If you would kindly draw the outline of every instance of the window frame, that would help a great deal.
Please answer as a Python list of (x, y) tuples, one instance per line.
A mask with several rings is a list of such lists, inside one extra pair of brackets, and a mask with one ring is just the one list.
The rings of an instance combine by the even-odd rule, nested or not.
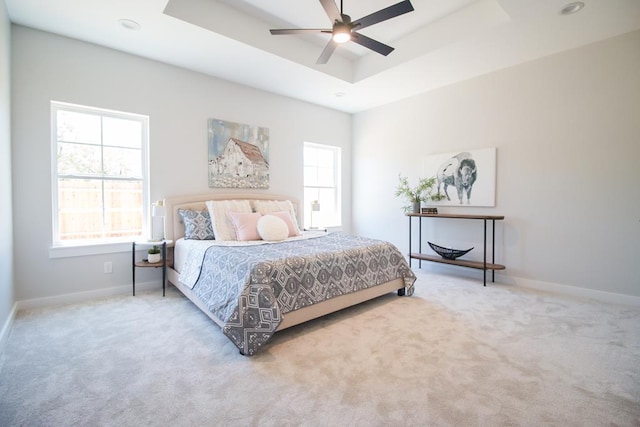
[[(51, 245), (49, 252), (51, 258), (130, 251), (131, 241), (140, 240), (149, 226), (148, 212), (150, 208), (149, 163), (149, 117), (144, 115), (56, 101), (51, 101), (51, 154), (52, 222)], [(58, 179), (62, 176), (58, 174), (58, 153), (57, 116), (59, 111), (66, 111), (84, 114), (96, 115), (101, 118), (108, 118), (121, 119), (140, 122), (142, 131), (140, 152), (141, 156), (141, 179), (126, 178), (114, 179), (118, 181), (140, 181), (142, 188), (142, 233), (137, 236), (127, 236), (112, 238), (101, 238), (65, 241), (60, 239), (60, 231)], [(115, 180), (104, 176), (95, 178), (96, 182), (114, 181)], [(101, 130), (100, 147), (104, 147), (103, 135)], [(61, 174), (67, 178), (71, 174)], [(77, 177), (84, 178), (81, 174)]]
[[(342, 175), (341, 171), (342, 157), (342, 148), (338, 146), (333, 145), (308, 142), (304, 142), (303, 147), (303, 199), (304, 207), (303, 209), (304, 215), (303, 219), (305, 228), (307, 228), (307, 222), (311, 217), (311, 206), (304, 197), (307, 189), (334, 189), (334, 196), (335, 211), (332, 216), (337, 223), (321, 224), (322, 228), (338, 228), (342, 227)], [(334, 186), (307, 185), (304, 181), (304, 168), (307, 167), (304, 157), (304, 149), (308, 148), (319, 150), (324, 150), (332, 153), (333, 159), (333, 178)]]

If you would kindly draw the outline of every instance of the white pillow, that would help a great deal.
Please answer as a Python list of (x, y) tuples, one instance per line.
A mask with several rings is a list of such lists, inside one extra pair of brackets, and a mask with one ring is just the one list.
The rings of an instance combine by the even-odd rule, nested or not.
[(249, 200), (222, 200), (220, 201), (207, 201), (206, 205), (209, 211), (215, 240), (237, 240), (236, 233), (232, 222), (226, 213), (231, 212), (238, 212), (251, 213), (252, 209)]
[(257, 231), (261, 238), (266, 241), (284, 241), (289, 235), (289, 229), (285, 221), (279, 217), (267, 214), (260, 218), (257, 223)]
[(270, 214), (276, 212), (283, 211), (287, 211), (290, 213), (293, 224), (294, 229), (292, 231), (291, 235), (301, 235), (299, 226), (297, 222), (297, 218), (295, 210), (293, 203), (289, 200), (284, 200), (280, 201), (274, 200), (253, 200), (252, 202), (256, 212), (258, 212), (263, 215)]

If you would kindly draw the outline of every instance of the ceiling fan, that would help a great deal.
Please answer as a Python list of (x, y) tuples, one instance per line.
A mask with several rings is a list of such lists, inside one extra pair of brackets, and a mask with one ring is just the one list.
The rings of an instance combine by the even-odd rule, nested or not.
[(355, 21), (352, 21), (350, 16), (343, 13), (342, 0), (340, 2), (340, 11), (333, 0), (319, 0), (322, 6), (330, 19), (334, 23), (332, 29), (270, 29), (272, 35), (306, 34), (311, 33), (327, 33), (333, 35), (316, 62), (318, 64), (326, 64), (338, 45), (350, 41), (354, 42), (385, 56), (392, 52), (394, 48), (361, 34), (356, 31), (378, 23), (412, 11), (414, 10), (410, 0), (406, 0), (380, 10)]

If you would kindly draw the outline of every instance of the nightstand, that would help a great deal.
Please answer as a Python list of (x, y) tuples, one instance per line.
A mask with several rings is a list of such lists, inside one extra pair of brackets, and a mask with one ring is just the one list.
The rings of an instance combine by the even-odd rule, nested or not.
[[(132, 292), (135, 297), (135, 275), (137, 267), (146, 268), (152, 267), (153, 268), (162, 268), (162, 281), (163, 297), (165, 296), (166, 282), (166, 269), (168, 264), (167, 253), (167, 246), (173, 244), (173, 240), (165, 240), (154, 242), (146, 241), (134, 241), (132, 244)], [(149, 263), (146, 258), (136, 262), (136, 249), (145, 249), (150, 248), (153, 246), (161, 246), (162, 261), (155, 263)]]

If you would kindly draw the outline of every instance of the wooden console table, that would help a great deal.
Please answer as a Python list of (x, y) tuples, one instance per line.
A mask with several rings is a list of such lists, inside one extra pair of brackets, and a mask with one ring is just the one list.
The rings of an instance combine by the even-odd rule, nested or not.
[[(495, 263), (495, 220), (504, 220), (504, 216), (480, 215), (444, 214), (441, 213), (437, 214), (408, 213), (409, 221), (409, 263), (413, 259), (419, 260), (419, 267), (422, 261), (428, 261), (465, 267), (483, 270), (483, 285), (486, 286), (486, 276), (487, 270), (491, 270), (493, 283), (495, 280), (495, 270), (503, 270), (506, 266)], [(461, 219), (482, 220), (484, 224), (483, 261), (479, 261), (461, 260), (457, 259), (453, 260), (443, 258), (439, 256), (422, 254), (422, 220), (425, 218), (436, 218)], [(412, 241), (412, 218), (419, 218), (419, 223), (418, 252), (412, 252), (413, 248)], [(487, 262), (487, 221), (491, 222), (492, 235), (491, 258), (491, 263)]]

